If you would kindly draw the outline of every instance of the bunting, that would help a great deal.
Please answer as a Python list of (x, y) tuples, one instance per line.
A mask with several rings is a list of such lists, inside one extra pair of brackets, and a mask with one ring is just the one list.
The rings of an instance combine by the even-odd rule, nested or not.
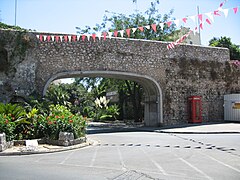
[[(124, 37), (124, 32), (128, 38), (129, 37), (131, 36), (131, 32), (133, 35), (138, 29), (141, 33), (142, 32), (146, 29), (148, 30), (152, 29), (155, 33), (159, 29), (163, 30), (168, 27), (170, 27), (174, 24), (177, 28), (181, 25), (185, 27), (188, 22), (189, 17), (193, 22), (195, 22), (197, 18), (200, 22), (200, 23), (199, 27), (196, 27), (180, 38), (175, 42), (171, 43), (166, 47), (169, 49), (173, 48), (177, 45), (181, 43), (189, 36), (190, 32), (194, 33), (194, 35), (197, 31), (199, 29), (203, 30), (204, 26), (204, 24), (212, 25), (216, 16), (221, 16), (222, 13), (226, 17), (227, 17), (230, 10), (232, 10), (236, 15), (238, 12), (238, 7), (235, 7), (231, 9), (225, 9), (224, 10), (223, 5), (228, 1), (226, 0), (220, 4), (218, 9), (214, 11), (197, 15), (185, 17), (180, 19), (176, 19), (171, 21), (165, 22), (161, 22), (157, 24), (151, 24), (149, 25), (130, 28), (128, 28), (124, 30), (116, 30), (113, 32), (101, 32), (90, 34), (82, 34), (78, 31), (76, 31), (78, 35), (36, 35), (36, 36), (41, 42), (45, 41), (48, 42), (52, 41), (59, 42), (70, 42), (83, 41), (93, 39), (94, 43), (96, 41), (96, 37), (100, 40), (101, 40), (103, 36), (103, 40), (106, 40), (106, 38), (118, 37), (120, 34), (120, 37)], [(77, 30), (82, 30), (78, 27), (76, 27)]]

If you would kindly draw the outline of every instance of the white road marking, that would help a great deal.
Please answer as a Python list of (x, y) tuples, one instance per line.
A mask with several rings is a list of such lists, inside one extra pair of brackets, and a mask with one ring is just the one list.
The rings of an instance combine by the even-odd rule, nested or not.
[(122, 170), (125, 170), (123, 171), (127, 170), (125, 163), (124, 163), (122, 155), (120, 150), (118, 146), (117, 148), (118, 152), (120, 161), (121, 162)]
[(162, 168), (160, 164), (159, 164), (149, 156), (146, 152), (146, 151), (143, 150), (145, 149), (141, 149), (143, 152), (148, 158), (159, 170), (162, 174), (167, 176), (168, 175), (164, 169)]
[(72, 152), (68, 154), (64, 160), (59, 163), (60, 164), (64, 164), (70, 157), (75, 151), (72, 151)]
[(90, 165), (90, 167), (93, 167), (94, 164), (97, 156), (97, 151), (98, 153), (99, 146), (96, 146), (96, 148), (93, 155)]
[(179, 160), (180, 160), (192, 168), (196, 171), (203, 175), (204, 177), (210, 180), (214, 180), (202, 171), (187, 161), (182, 158), (179, 158)]
[(218, 162), (218, 163), (223, 165), (227, 167), (240, 173), (240, 170), (227, 164), (216, 159), (211, 156), (201, 153), (202, 154), (215, 161)]

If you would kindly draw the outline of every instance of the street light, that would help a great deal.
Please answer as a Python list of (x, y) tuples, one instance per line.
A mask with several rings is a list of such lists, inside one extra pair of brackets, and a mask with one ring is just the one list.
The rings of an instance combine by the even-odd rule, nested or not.
[(17, 0), (15, 0), (15, 27), (17, 23), (16, 24), (17, 20)]

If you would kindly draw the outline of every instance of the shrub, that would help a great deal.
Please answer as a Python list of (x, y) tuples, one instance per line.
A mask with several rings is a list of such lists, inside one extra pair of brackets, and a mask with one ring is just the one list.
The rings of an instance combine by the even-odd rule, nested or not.
[(3, 131), (6, 135), (6, 139), (7, 141), (11, 141), (11, 140), (15, 139), (16, 136), (14, 132), (15, 128), (15, 124), (16, 123), (12, 122), (12, 117), (9, 115), (0, 114), (0, 133), (3, 133)]

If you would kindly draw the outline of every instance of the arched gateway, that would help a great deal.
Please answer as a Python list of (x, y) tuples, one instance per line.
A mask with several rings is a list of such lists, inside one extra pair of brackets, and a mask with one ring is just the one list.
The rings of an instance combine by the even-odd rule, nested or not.
[(43, 91), (43, 95), (45, 95), (48, 87), (51, 82), (56, 79), (62, 78), (77, 77), (96, 77), (113, 78), (127, 80), (131, 80), (136, 82), (140, 84), (143, 88), (145, 93), (144, 106), (144, 122), (146, 126), (158, 126), (163, 123), (162, 108), (162, 93), (161, 89), (159, 85), (155, 80), (150, 77), (136, 74), (132, 73), (123, 72), (111, 71), (75, 71), (71, 72), (64, 72), (53, 75), (47, 82), (45, 86)]
[(147, 126), (155, 126), (173, 124), (179, 124), (188, 122), (189, 115), (187, 98), (190, 96), (202, 96), (203, 106), (203, 121), (223, 121), (223, 95), (230, 93), (240, 93), (240, 77), (239, 68), (237, 69), (229, 63), (229, 53), (228, 49), (220, 48), (214, 48), (189, 45), (180, 45), (170, 50), (166, 49), (168, 43), (153, 41), (118, 38), (105, 39), (90, 39), (71, 41), (67, 41), (64, 39), (72, 39), (70, 35), (57, 35), (62, 37), (62, 41), (53, 41), (57, 34), (44, 34), (45, 38), (41, 41), (35, 36), (39, 33), (29, 33), (13, 31), (4, 31), (0, 30), (0, 44), (1, 46), (0, 57), (5, 57), (1, 61), (0, 76), (0, 101), (7, 102), (15, 92), (22, 96), (27, 96), (33, 92), (37, 92), (44, 95), (50, 82), (56, 79), (70, 77), (106, 77), (132, 80), (142, 85), (145, 91), (145, 115), (144, 120)]

